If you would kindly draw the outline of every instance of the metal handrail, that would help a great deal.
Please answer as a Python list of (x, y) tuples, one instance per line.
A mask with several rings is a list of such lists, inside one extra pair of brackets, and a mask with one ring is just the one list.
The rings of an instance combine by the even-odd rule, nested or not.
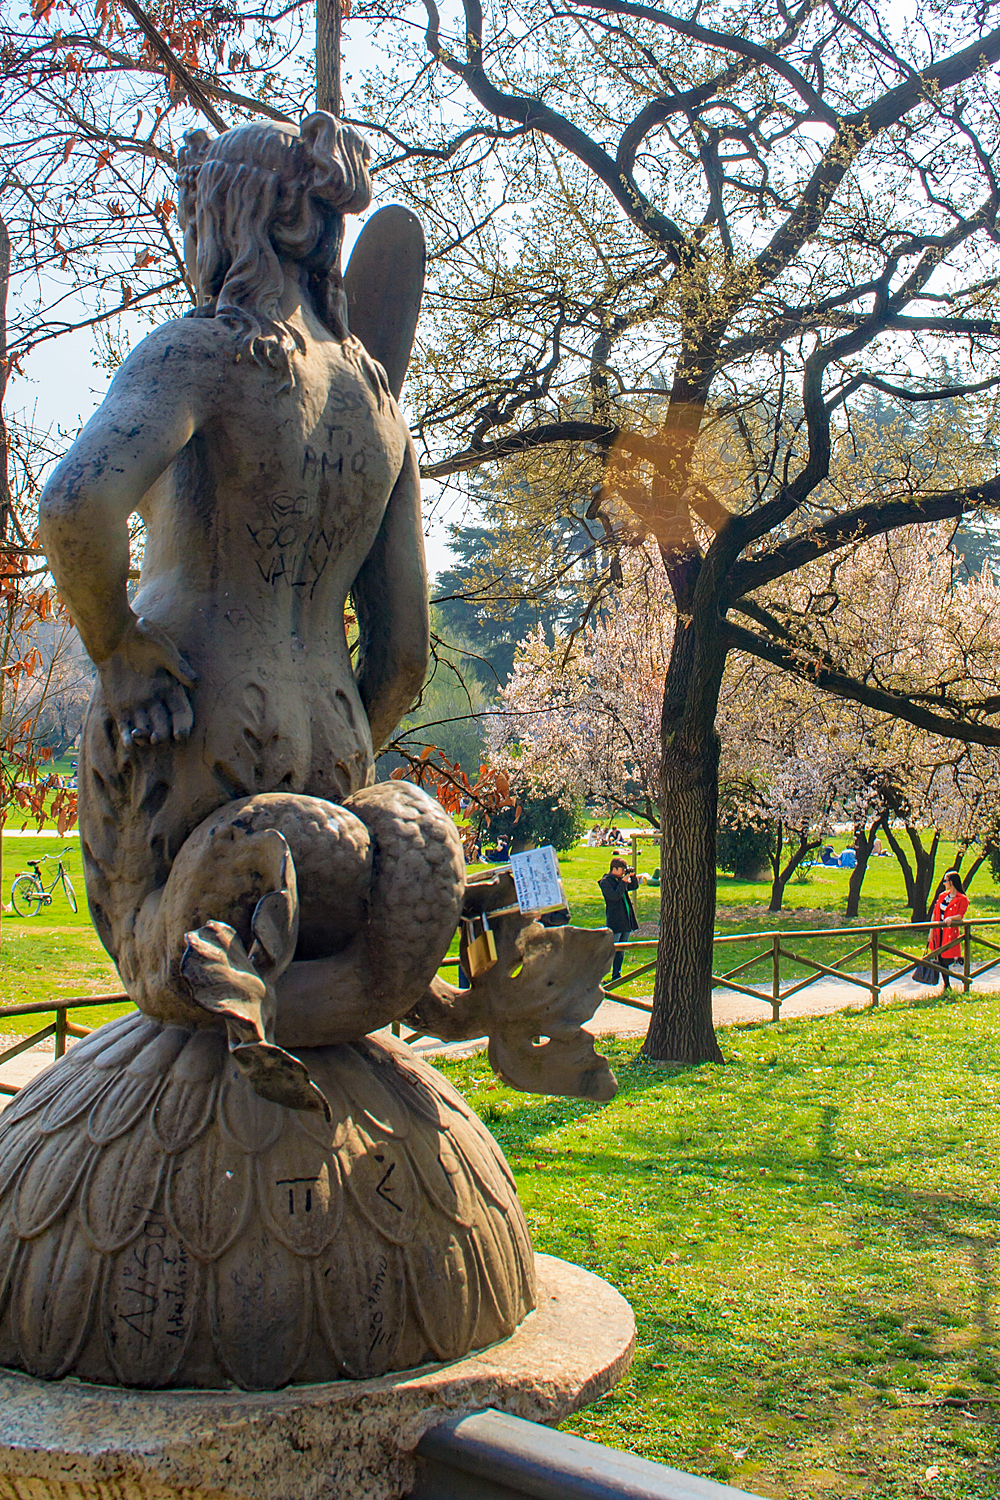
[(408, 1500), (746, 1500), (749, 1493), (514, 1416), (490, 1409), (444, 1420), (425, 1433), (416, 1447), (417, 1477)]

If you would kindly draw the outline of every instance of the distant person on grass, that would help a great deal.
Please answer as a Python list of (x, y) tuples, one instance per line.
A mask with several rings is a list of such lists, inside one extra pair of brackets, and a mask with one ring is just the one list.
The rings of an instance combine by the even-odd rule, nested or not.
[[(638, 929), (638, 924), (629, 894), (637, 889), (639, 883), (634, 871), (630, 869), (624, 857), (616, 856), (611, 859), (609, 870), (598, 883), (606, 904), (606, 926), (611, 929), (616, 945), (625, 942), (630, 934)], [(612, 983), (620, 978), (624, 953), (619, 949), (615, 953), (612, 974)]]
[(949, 965), (961, 957), (960, 937), (962, 932), (958, 926), (948, 925), (963, 920), (969, 906), (969, 899), (964, 893), (962, 880), (958, 871), (952, 870), (945, 874), (932, 910), (932, 920), (928, 956), (943, 966), (942, 977), (945, 991), (951, 990)]

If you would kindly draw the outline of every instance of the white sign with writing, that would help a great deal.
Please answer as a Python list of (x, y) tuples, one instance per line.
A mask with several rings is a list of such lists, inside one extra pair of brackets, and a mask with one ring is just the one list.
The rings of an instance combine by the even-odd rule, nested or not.
[(561, 908), (567, 904), (559, 872), (556, 852), (552, 846), (544, 846), (540, 848), (510, 855), (510, 864), (519, 908), (522, 914), (540, 913)]

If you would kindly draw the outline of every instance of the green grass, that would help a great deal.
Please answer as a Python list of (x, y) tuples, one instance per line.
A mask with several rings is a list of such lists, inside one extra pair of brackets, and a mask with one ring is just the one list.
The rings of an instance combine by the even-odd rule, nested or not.
[(674, 1069), (636, 1063), (633, 1043), (607, 1042), (622, 1088), (608, 1107), (520, 1095), (493, 1081), (481, 1056), (442, 1067), (491, 1126), (512, 1165), (537, 1248), (584, 1265), (615, 1284), (636, 1310), (639, 1349), (631, 1373), (615, 1391), (564, 1425), (595, 1440), (772, 1496), (989, 1497), (1000, 1494), (993, 1399), (1000, 1401), (997, 1265), (1000, 1236), (1000, 997), (972, 997), (947, 1003), (934, 999), (851, 1016), (730, 1029), (722, 1035), (728, 1066)]
[[(86, 906), (79, 838), (73, 831), (63, 841), (28, 837), (4, 837), (3, 842), (2, 890), (5, 905), (9, 904), (10, 886), (19, 872), (28, 872), (27, 859), (41, 860), (44, 885), (49, 887), (57, 864), (41, 857), (65, 849), (68, 853), (64, 863), (77, 892), (79, 911), (73, 915), (60, 884), (52, 893), (52, 904), (27, 919), (5, 912), (0, 923), (0, 1006), (28, 1003), (71, 996), (118, 992), (122, 987), (119, 977), (94, 932)], [(0, 1019), (0, 1034), (27, 1035), (49, 1021), (44, 1015)], [(73, 1019), (82, 1024), (97, 1025), (121, 1013), (121, 1007), (103, 1007), (78, 1013)]]
[[(592, 1268), (619, 1288), (637, 1310), (638, 1351), (634, 1369), (617, 1390), (564, 1425), (596, 1440), (772, 1496), (960, 1500), (1000, 1497), (993, 1399), (1000, 1401), (997, 1270), (1000, 1241), (1000, 998), (934, 999), (859, 1014), (723, 1031), (727, 1067), (659, 1068), (634, 1062), (635, 1043), (607, 1042), (622, 1089), (607, 1107), (516, 1094), (494, 1080), (483, 1057), (443, 1066), (496, 1133), (512, 1164), (537, 1247)], [(114, 990), (119, 982), (83, 911), (73, 918), (60, 891), (43, 917), (2, 920), (0, 1004)], [(839, 925), (849, 872), (823, 869), (787, 889), (791, 909), (777, 919), (782, 926)], [(579, 849), (560, 859), (575, 922), (597, 926), (604, 918), (597, 883), (609, 851)], [(719, 876), (720, 930), (766, 929), (767, 886)], [(894, 859), (873, 865), (859, 921), (888, 920), (901, 915), (902, 883)], [(55, 840), (7, 839), (4, 843), (3, 891), (28, 857), (61, 847)], [(973, 910), (984, 914), (1000, 908), (998, 893), (984, 870), (973, 890)], [(637, 894), (641, 921), (655, 921), (658, 896), (647, 888)], [(70, 836), (70, 873), (83, 897), (78, 841)], [(37, 1020), (0, 1022), (0, 1029), (28, 1033)], [(93, 1025), (116, 1011), (78, 1016)], [(640, 869), (653, 867), (652, 850), (640, 856)]]
[[(63, 840), (10, 837), (3, 838), (2, 896), (8, 902), (11, 882), (18, 872), (27, 868), (26, 860), (68, 848), (67, 865), (82, 907), (78, 915), (71, 914), (61, 887), (53, 892), (53, 904), (31, 919), (3, 916), (0, 946), (0, 1006), (54, 996), (117, 991), (121, 987), (116, 973), (94, 934), (86, 910), (78, 835), (74, 831)], [(747, 882), (720, 873), (717, 880), (718, 902), (716, 930), (721, 933), (843, 926), (849, 871), (819, 867), (786, 887), (786, 909), (778, 914), (766, 913), (770, 890), (768, 881)], [(579, 847), (558, 857), (574, 924), (600, 927), (604, 922), (604, 905), (596, 882), (607, 871), (611, 850)], [(857, 925), (907, 920), (902, 877), (894, 857), (871, 861)], [(1000, 916), (1000, 893), (985, 865), (973, 885), (971, 915)], [(646, 885), (634, 897), (640, 922), (656, 924), (659, 912), (659, 891)], [(737, 944), (718, 951), (717, 971), (733, 968), (759, 951), (761, 946)], [(812, 957), (826, 963), (844, 950), (843, 943), (816, 939), (803, 948)], [(618, 992), (633, 997), (650, 995), (653, 976), (647, 975)], [(654, 845), (640, 846), (639, 871), (651, 872), (659, 859)], [(767, 982), (770, 974), (769, 956), (747, 974), (747, 982)], [(32, 1028), (27, 1021), (10, 1021), (0, 1024), (0, 1030), (26, 1032)], [(938, 868), (943, 871), (954, 854), (953, 845), (942, 845)], [(784, 979), (806, 972), (783, 964)], [(838, 850), (848, 842), (842, 837), (832, 841)], [(51, 860), (43, 864), (43, 872), (56, 869)], [(458, 954), (457, 936), (449, 953)], [(864, 968), (864, 958), (849, 967)]]

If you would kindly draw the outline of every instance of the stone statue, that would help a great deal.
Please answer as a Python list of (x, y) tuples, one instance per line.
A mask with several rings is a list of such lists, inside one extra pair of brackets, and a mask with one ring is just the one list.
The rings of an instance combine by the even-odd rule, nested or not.
[[(511, 1333), (534, 1303), (532, 1252), (510, 1173), (495, 1143), (457, 1094), (400, 1043), (370, 1034), (402, 1018), (440, 1037), (489, 1035), (491, 1062), (516, 1087), (608, 1099), (615, 1080), (581, 1026), (599, 1003), (610, 935), (544, 927), (512, 911), (509, 879), (466, 881), (461, 839), (438, 803), (408, 782), (373, 783), (373, 750), (387, 740), (424, 680), (429, 635), (418, 472), (412, 440), (396, 405), (415, 325), (424, 260), (418, 224), (404, 209), (384, 210), (368, 223), (343, 280), (338, 269), (344, 215), (369, 205), (368, 146), (330, 114), (312, 113), (298, 129), (265, 123), (188, 137), (179, 162), (179, 214), (197, 311), (157, 329), (125, 361), (101, 407), (55, 472), (42, 500), (41, 533), (59, 587), (99, 672), (79, 763), (80, 826), (92, 920), (139, 1012), (98, 1031), (20, 1094), (0, 1118), (0, 1362), (40, 1375), (135, 1385), (271, 1388), (290, 1382), (368, 1376), (465, 1353)], [(496, 909), (499, 963), (462, 991), (435, 977), (461, 917)], [(128, 521), (138, 511), (147, 529), (140, 588), (130, 603)], [(353, 665), (344, 618), (349, 595), (358, 624)]]

